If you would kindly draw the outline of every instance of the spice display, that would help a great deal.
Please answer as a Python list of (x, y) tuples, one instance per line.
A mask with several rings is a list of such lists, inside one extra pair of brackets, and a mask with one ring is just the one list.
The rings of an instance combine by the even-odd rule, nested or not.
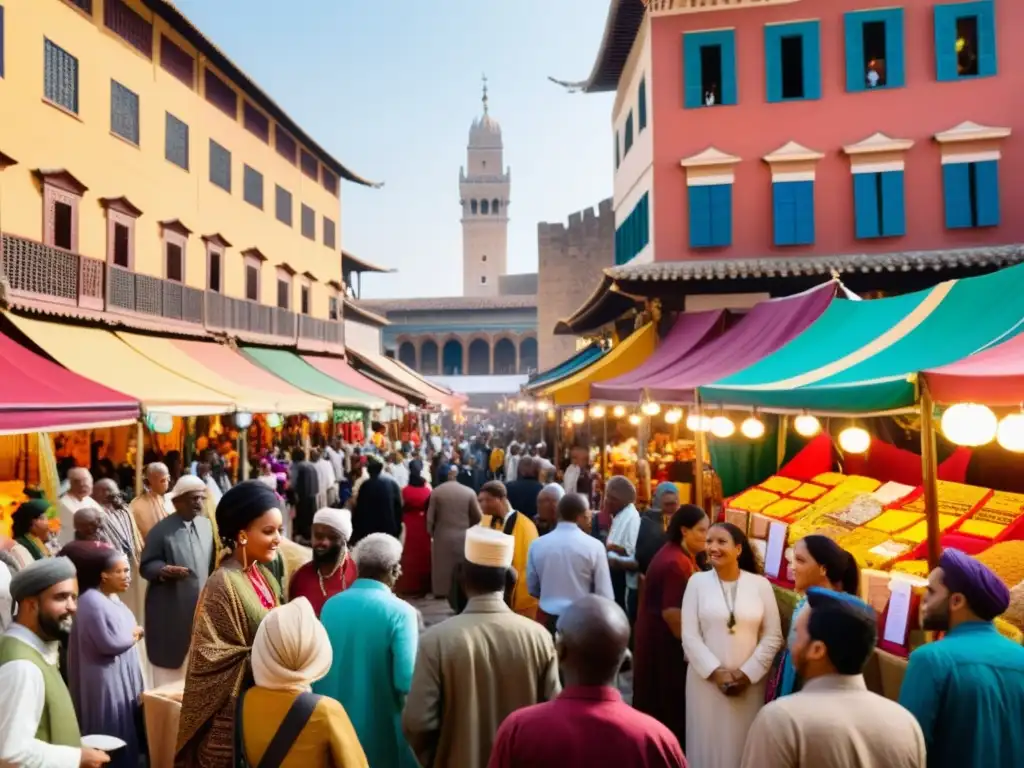
[(804, 483), (794, 490), (788, 495), (792, 498), (806, 500), (814, 500), (820, 497), (827, 491), (826, 487), (812, 483)]
[(817, 484), (829, 487), (833, 487), (843, 482), (847, 477), (841, 473), (831, 472), (823, 473), (813, 478), (813, 482)]
[[(927, 538), (928, 527), (926, 520), (922, 520), (909, 528), (900, 532), (897, 537), (900, 541), (905, 541), (917, 544), (924, 542)], [(954, 515), (943, 515), (939, 514), (939, 531), (943, 532), (958, 522), (960, 518)]]
[(729, 507), (749, 512), (759, 512), (769, 505), (779, 501), (780, 497), (777, 494), (757, 488), (751, 488), (730, 500), (728, 504)]
[(772, 476), (760, 484), (760, 488), (782, 495), (788, 495), (802, 485), (801, 481), (780, 476)]
[(876, 530), (892, 534), (906, 529), (919, 522), (924, 520), (924, 515), (914, 512), (909, 512), (901, 510), (888, 510), (874, 519), (866, 523), (866, 527)]
[(777, 519), (783, 519), (788, 518), (802, 511), (808, 506), (807, 502), (792, 498), (782, 499), (768, 506), (761, 510), (760, 514)]
[(860, 494), (854, 498), (848, 506), (834, 515), (835, 520), (846, 525), (857, 526), (865, 524), (881, 515), (883, 510), (882, 504), (870, 494)]
[(1024, 541), (1007, 541), (995, 544), (976, 556), (977, 560), (985, 565), (998, 575), (1003, 582), (1012, 588), (1024, 581)]
[(892, 567), (890, 571), (904, 573), (924, 578), (926, 579), (930, 572), (927, 560), (907, 560), (896, 562)]
[(1006, 530), (1006, 526), (996, 523), (973, 519), (970, 519), (963, 522), (958, 530), (961, 533), (975, 536), (986, 539), (994, 539)]

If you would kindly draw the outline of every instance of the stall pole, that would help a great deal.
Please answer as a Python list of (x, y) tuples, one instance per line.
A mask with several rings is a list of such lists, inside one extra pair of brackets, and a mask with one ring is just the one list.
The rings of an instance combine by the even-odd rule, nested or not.
[[(553, 443), (552, 449), (549, 455), (551, 460), (555, 463), (559, 454), (561, 435), (561, 429), (563, 412), (561, 408), (556, 408), (555, 413), (555, 417)], [(557, 462), (556, 464), (556, 473), (557, 471)]]
[(937, 494), (937, 455), (934, 419), (934, 404), (926, 383), (921, 380), (921, 444), (923, 493), (927, 533), (929, 570), (936, 568), (941, 554), (938, 501)]
[(136, 422), (136, 445), (134, 495), (137, 498), (143, 493), (143, 487), (144, 425), (141, 419)]
[[(694, 433), (695, 454), (694, 463), (694, 486), (695, 504), (703, 509), (704, 505), (704, 434), (702, 430), (699, 430)], [(702, 421), (702, 414), (699, 396), (696, 396), (694, 409), (699, 421)], [(699, 422), (697, 426), (702, 426)]]
[(602, 484), (604, 483), (607, 476), (606, 454), (608, 437), (607, 422), (607, 410), (605, 414), (602, 418), (602, 436), (600, 448), (600, 467)]
[(239, 431), (238, 440), (238, 446), (240, 473), (239, 482), (250, 479), (250, 471), (248, 451), (248, 428)]

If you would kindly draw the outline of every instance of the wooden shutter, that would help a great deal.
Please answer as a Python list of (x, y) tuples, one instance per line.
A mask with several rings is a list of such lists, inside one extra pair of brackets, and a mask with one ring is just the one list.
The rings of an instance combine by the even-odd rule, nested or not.
[(975, 162), (975, 207), (977, 214), (976, 227), (997, 226), (1000, 222), (999, 181), (998, 160)]
[(879, 216), (878, 183), (878, 174), (874, 173), (853, 174), (855, 217), (855, 236), (859, 239), (877, 238), (881, 235), (881, 227)]
[(969, 228), (973, 226), (970, 195), (969, 164), (965, 163), (943, 164), (944, 194), (946, 227), (951, 229), (960, 228)]
[(906, 233), (905, 214), (905, 179), (903, 171), (888, 171), (880, 173), (881, 198), (881, 234), (888, 237), (893, 236), (901, 236)]

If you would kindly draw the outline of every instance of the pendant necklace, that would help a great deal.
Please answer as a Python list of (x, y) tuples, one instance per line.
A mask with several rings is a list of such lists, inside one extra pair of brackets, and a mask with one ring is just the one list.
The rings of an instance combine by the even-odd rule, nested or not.
[(342, 571), (342, 584), (341, 591), (345, 591), (345, 573), (349, 558), (347, 552), (343, 559), (332, 571), (326, 578), (322, 573), (318, 567), (317, 572), (320, 589), (323, 597), (327, 598), (326, 580), (333, 578), (340, 568)]
[(716, 573), (716, 579), (718, 580), (725, 604), (729, 614), (727, 625), (730, 634), (735, 634), (736, 621), (735, 614), (735, 610), (736, 596), (738, 588), (738, 580), (732, 584), (731, 594), (732, 600), (731, 605), (725, 584)]

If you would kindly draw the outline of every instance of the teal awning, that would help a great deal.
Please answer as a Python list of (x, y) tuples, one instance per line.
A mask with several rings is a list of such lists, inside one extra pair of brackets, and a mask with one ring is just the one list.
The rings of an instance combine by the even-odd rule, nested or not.
[(530, 391), (546, 386), (569, 376), (585, 368), (603, 356), (608, 351), (595, 344), (591, 344), (561, 363), (543, 372), (539, 373), (529, 380), (525, 388)]
[(252, 361), (298, 388), (332, 401), (337, 406), (344, 406), (376, 410), (384, 407), (385, 401), (378, 396), (360, 391), (329, 376), (315, 368), (295, 354), (286, 350), (252, 347), (242, 347), (241, 352)]

